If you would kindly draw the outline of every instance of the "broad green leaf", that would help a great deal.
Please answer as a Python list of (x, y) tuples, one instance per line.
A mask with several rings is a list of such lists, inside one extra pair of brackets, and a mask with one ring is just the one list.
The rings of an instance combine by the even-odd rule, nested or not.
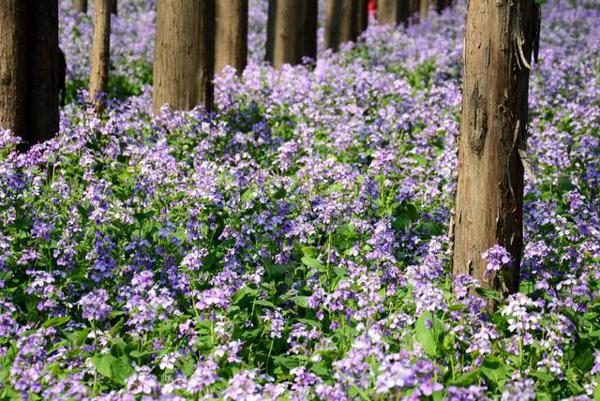
[(431, 356), (435, 356), (438, 352), (438, 348), (434, 331), (434, 317), (431, 312), (423, 312), (416, 322), (416, 334), (417, 340), (421, 345), (425, 352)]

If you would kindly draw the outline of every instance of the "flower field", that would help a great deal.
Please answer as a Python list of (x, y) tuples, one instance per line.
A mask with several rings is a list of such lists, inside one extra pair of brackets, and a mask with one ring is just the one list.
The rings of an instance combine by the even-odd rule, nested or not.
[[(216, 79), (216, 113), (151, 111), (154, 1), (122, 0), (113, 25), (110, 95), (115, 99), (102, 121), (77, 97), (89, 70), (91, 17), (75, 15), (68, 0), (61, 0), (61, 45), (66, 54), (69, 104), (62, 112), (60, 135), (23, 153), (16, 152), (17, 137), (0, 130), (0, 400), (436, 400), (600, 400), (600, 5), (596, 2), (548, 1), (543, 7), (539, 62), (532, 67), (525, 195), (525, 243), (519, 292), (503, 300), (495, 291), (479, 289), (469, 276), (451, 276), (449, 223), (455, 192), (465, 5), (461, 3), (410, 28), (371, 25), (358, 44), (348, 44), (338, 53), (321, 50), (316, 65), (273, 69), (262, 63), (267, 10), (263, 1), (250, 1), (249, 64), (241, 79), (230, 69)], [(489, 270), (500, 270), (511, 256), (494, 247), (486, 253)], [(486, 297), (498, 303), (495, 312), (486, 307)]]

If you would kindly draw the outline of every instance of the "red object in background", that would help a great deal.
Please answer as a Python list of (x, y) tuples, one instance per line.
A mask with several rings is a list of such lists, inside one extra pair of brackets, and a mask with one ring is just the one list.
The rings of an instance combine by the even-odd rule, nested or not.
[(368, 10), (369, 14), (373, 14), (375, 13), (377, 9), (377, 5), (376, 0), (369, 0), (368, 6)]

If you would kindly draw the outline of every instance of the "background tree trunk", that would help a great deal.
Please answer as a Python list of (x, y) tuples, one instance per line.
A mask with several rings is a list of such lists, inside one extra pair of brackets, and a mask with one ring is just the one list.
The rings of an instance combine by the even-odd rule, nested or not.
[(25, 4), (20, 0), (4, 0), (0, 8), (0, 128), (9, 129), (19, 136), (23, 137), (26, 131), (25, 122), (25, 98), (24, 94), (26, 85), (25, 63), (26, 51), (26, 38), (24, 33)]
[(410, 17), (408, 0), (378, 0), (377, 18), (379, 23), (383, 25), (390, 24), (397, 25), (401, 23), (408, 24), (409, 16)]
[(91, 67), (90, 84), (89, 91), (90, 99), (93, 104), (97, 114), (101, 114), (105, 107), (108, 87), (110, 51), (110, 36), (111, 6), (112, 0), (95, 0), (93, 41), (92, 48)]
[(436, 10), (439, 14), (440, 13), (446, 8), (452, 6), (452, 0), (436, 0)]
[(115, 15), (118, 15), (118, 0), (111, 0), (110, 8), (110, 12)]
[(363, 0), (328, 0), (326, 6), (325, 47), (337, 51), (342, 44), (348, 42), (356, 42), (361, 33), (365, 30), (368, 24), (368, 2)]
[(153, 105), (156, 113), (166, 102), (175, 110), (189, 110), (198, 105), (203, 105), (207, 110), (211, 110), (213, 97), (214, 43), (214, 0), (158, 0), (157, 9), (157, 26), (155, 55), (153, 72), (154, 84)]
[(420, 11), (419, 16), (420, 14), (420, 20), (422, 21), (426, 19), (427, 19), (429, 8), (429, 0), (420, 0)]
[(409, 14), (410, 18), (412, 18), (414, 22), (418, 22), (419, 18), (420, 8), (420, 0), (409, 0)]
[[(518, 151), (525, 146), (528, 111), (528, 91), (529, 67), (532, 51), (537, 48), (539, 29), (539, 9), (534, 0), (522, 0), (518, 2), (503, 0), (492, 2), (485, 0), (470, 0), (468, 5), (465, 38), (465, 58), (462, 113), (458, 160), (458, 182), (454, 221), (453, 270), (454, 275), (469, 274), (480, 281), (483, 286), (513, 292), (518, 290), (519, 269), (523, 242), (522, 233), (523, 205), (523, 168)], [(513, 257), (513, 263), (502, 273), (502, 279), (486, 274), (486, 262), (480, 254), (496, 244), (504, 246)]]
[(87, 13), (88, 5), (88, 1), (86, 0), (74, 0), (74, 7), (78, 13)]
[(266, 60), (276, 68), (280, 68), (283, 64), (300, 64), (305, 56), (316, 60), (316, 36), (318, 0), (269, 0), (266, 55)]
[(24, 22), (27, 35), (27, 87), (26, 91), (27, 95), (26, 107), (27, 117), (27, 139), (30, 144), (41, 142), (52, 137), (59, 130), (59, 98), (58, 94), (59, 86), (58, 68), (59, 64), (58, 37), (58, 0), (20, 0), (26, 3), (28, 14)]
[(215, 75), (221, 72), (225, 66), (229, 65), (236, 69), (237, 73), (241, 75), (247, 64), (247, 43), (248, 21), (248, 0), (216, 0), (215, 5), (216, 21), (215, 44)]

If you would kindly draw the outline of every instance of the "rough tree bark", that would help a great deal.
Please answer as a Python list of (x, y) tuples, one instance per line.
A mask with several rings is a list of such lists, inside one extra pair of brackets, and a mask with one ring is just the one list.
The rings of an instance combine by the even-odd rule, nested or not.
[(102, 114), (106, 103), (106, 96), (108, 87), (110, 47), (111, 0), (95, 0), (93, 41), (92, 48), (90, 82), (89, 93), (90, 99), (97, 114)]
[(0, 125), (10, 129), (24, 140), (24, 145), (28, 146), (50, 138), (58, 131), (59, 121), (59, 101), (58, 97), (59, 83), (58, 71), (59, 63), (58, 32), (58, 0), (5, 0), (0, 5)]
[(216, 23), (215, 42), (215, 75), (221, 72), (224, 67), (228, 65), (236, 69), (237, 73), (241, 74), (245, 68), (247, 63), (247, 43), (248, 21), (248, 0), (217, 0), (215, 4)]
[(74, 0), (74, 8), (80, 13), (87, 13), (88, 5), (88, 1), (86, 0)]
[(396, 25), (402, 23), (406, 25), (408, 22), (410, 14), (409, 11), (409, 0), (378, 0), (377, 18), (379, 23), (383, 25), (391, 24)]
[(25, 131), (25, 98), (24, 93), (26, 85), (25, 63), (26, 51), (26, 39), (23, 24), (25, 16), (25, 6), (21, 0), (5, 0), (0, 7), (0, 128), (10, 129), (17, 135), (23, 137)]
[[(539, 32), (539, 9), (534, 0), (497, 0), (493, 2), (485, 0), (469, 0), (467, 12), (465, 38), (463, 98), (458, 157), (458, 182), (453, 230), (454, 235), (453, 252), (453, 271), (454, 275), (469, 274), (480, 281), (482, 286), (509, 292), (517, 291), (522, 246), (523, 190), (523, 168), (518, 151), (525, 147), (528, 112), (528, 85), (531, 54), (537, 52)], [(486, 262), (480, 255), (495, 244), (503, 245), (513, 257), (513, 263), (504, 270), (500, 276), (486, 274)]]
[(326, 6), (325, 41), (325, 47), (337, 51), (341, 44), (348, 42), (355, 42), (362, 32), (365, 30), (368, 23), (368, 2), (361, 0), (327, 0)]
[(318, 0), (269, 0), (266, 55), (266, 60), (276, 68), (280, 68), (283, 64), (300, 64), (304, 58), (316, 59), (317, 42), (316, 38), (317, 22)]
[(213, 98), (214, 42), (214, 0), (158, 0), (157, 9), (157, 29), (154, 68), (153, 73), (154, 83), (153, 106), (156, 113), (164, 104), (168, 104), (175, 110), (189, 110), (198, 105), (203, 105), (206, 110), (211, 110)]

